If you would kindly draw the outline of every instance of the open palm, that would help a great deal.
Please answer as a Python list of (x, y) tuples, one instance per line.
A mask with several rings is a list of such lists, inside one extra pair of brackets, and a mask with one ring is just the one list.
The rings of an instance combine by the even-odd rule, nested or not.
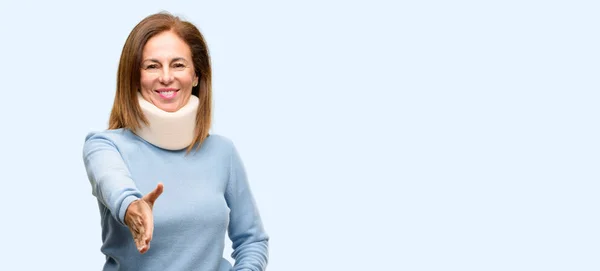
[(125, 216), (125, 223), (129, 228), (137, 248), (140, 253), (145, 253), (150, 247), (150, 242), (152, 239), (154, 226), (153, 217), (153, 207), (156, 200), (163, 192), (163, 184), (159, 183), (155, 189), (139, 199), (131, 203), (128, 207)]

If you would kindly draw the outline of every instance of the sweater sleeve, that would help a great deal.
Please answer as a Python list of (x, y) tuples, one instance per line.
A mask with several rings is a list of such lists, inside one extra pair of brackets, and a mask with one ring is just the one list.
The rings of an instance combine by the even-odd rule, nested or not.
[(269, 238), (263, 227), (259, 213), (249, 185), (244, 167), (236, 148), (232, 145), (230, 161), (230, 174), (225, 197), (230, 210), (230, 221), (228, 229), (229, 238), (232, 242), (233, 251), (232, 256), (235, 261), (232, 271), (265, 271), (268, 260), (268, 246)]
[(106, 137), (91, 133), (87, 135), (83, 148), (83, 159), (88, 178), (92, 188), (92, 193), (110, 212), (114, 219), (125, 227), (124, 218), (127, 209), (131, 202), (142, 197), (141, 193), (137, 188), (131, 177), (128, 169), (114, 143)]

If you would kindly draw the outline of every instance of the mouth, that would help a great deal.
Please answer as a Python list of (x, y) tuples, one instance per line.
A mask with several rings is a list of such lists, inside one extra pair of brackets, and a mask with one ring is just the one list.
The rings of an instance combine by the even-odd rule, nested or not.
[(170, 99), (174, 98), (179, 90), (174, 88), (161, 88), (154, 91), (162, 98), (165, 99)]

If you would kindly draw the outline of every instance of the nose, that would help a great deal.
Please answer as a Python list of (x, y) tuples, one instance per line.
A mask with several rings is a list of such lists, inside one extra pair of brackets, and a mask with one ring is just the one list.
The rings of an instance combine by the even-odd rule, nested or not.
[(174, 77), (173, 77), (171, 69), (167, 66), (163, 68), (162, 72), (159, 77), (159, 82), (165, 85), (168, 85), (173, 81)]

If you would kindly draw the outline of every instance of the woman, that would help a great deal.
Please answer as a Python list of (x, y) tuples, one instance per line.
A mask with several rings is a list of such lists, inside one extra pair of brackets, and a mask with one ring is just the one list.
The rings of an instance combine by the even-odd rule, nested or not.
[[(117, 89), (107, 131), (87, 134), (83, 149), (83, 158), (93, 195), (97, 198), (100, 210), (103, 242), (101, 250), (107, 257), (103, 270), (199, 270), (203, 271), (244, 270), (262, 271), (266, 268), (268, 256), (268, 237), (264, 229), (247, 180), (243, 164), (235, 147), (229, 139), (208, 132), (211, 124), (211, 69), (209, 55), (203, 36), (195, 26), (167, 13), (160, 13), (146, 17), (133, 29), (124, 45), (118, 69)], [(224, 241), (226, 230), (232, 242), (234, 266), (223, 258)]]

